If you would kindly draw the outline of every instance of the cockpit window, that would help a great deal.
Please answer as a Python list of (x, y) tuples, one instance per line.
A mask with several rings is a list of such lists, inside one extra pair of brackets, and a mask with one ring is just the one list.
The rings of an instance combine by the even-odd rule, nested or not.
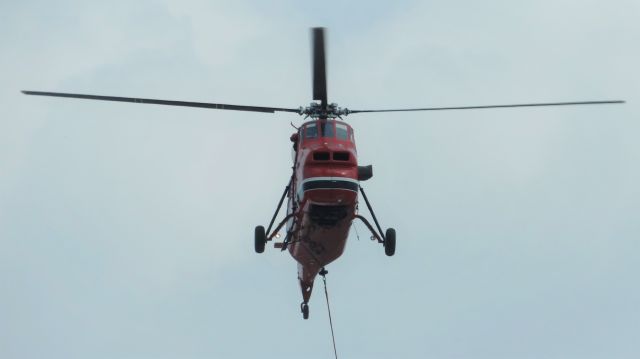
[(311, 123), (307, 125), (305, 131), (305, 139), (313, 139), (318, 137), (318, 134), (317, 127), (316, 123)]
[(348, 129), (347, 125), (339, 123), (336, 123), (336, 131), (337, 139), (342, 140), (347, 140), (348, 138)]
[(322, 137), (328, 137), (333, 138), (334, 136), (334, 132), (333, 123), (331, 122), (327, 122), (321, 121), (320, 123), (322, 135)]

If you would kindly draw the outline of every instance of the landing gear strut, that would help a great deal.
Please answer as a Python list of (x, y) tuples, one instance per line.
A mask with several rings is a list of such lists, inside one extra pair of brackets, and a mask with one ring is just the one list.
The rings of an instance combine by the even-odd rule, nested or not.
[[(265, 248), (266, 242), (271, 240), (273, 237), (292, 216), (292, 214), (287, 215), (285, 218), (277, 227), (272, 233), (271, 229), (274, 223), (275, 219), (281, 208), (285, 198), (291, 186), (293, 179), (293, 175), (285, 188), (283, 192), (280, 200), (278, 204), (275, 212), (272, 218), (266, 231), (263, 226), (257, 226), (255, 229), (255, 249), (256, 253), (263, 253)], [(276, 245), (280, 244), (282, 245), (284, 243), (276, 243)], [(283, 245), (281, 248), (286, 249)]]
[(385, 249), (385, 254), (388, 256), (393, 256), (395, 252), (396, 242), (396, 233), (394, 228), (388, 228), (385, 235), (382, 234), (382, 230), (379, 224), (374, 212), (362, 187), (359, 187), (364, 199), (368, 209), (371, 214), (378, 231), (375, 230), (368, 221), (367, 219), (360, 215), (356, 215), (356, 218), (360, 219), (368, 228), (371, 232), (373, 236), (372, 239), (382, 243)]

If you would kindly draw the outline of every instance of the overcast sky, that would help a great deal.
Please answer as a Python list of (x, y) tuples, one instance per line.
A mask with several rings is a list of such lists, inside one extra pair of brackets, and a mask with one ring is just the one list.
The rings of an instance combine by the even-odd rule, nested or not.
[(397, 254), (390, 258), (369, 237), (364, 226), (357, 222), (343, 257), (329, 266), (328, 281), (339, 357), (352, 358), (637, 358), (640, 353), (640, 108), (640, 4), (636, 0), (416, 1), (321, 1), (309, 6), (297, 1), (22, 1), (0, 1), (0, 358), (328, 358), (333, 356), (322, 283), (317, 282), (310, 304), (311, 319), (302, 321), (295, 260), (271, 247), (261, 256), (253, 252), (253, 226), (267, 224), (290, 174), (290, 133), (303, 119), (293, 114), (264, 114), (23, 96), (18, 90), (40, 90), (282, 107), (306, 106), (311, 98), (309, 27), (327, 26), (329, 100), (352, 109), (369, 109), (617, 99), (628, 100), (626, 105), (354, 115), (346, 119), (355, 127), (360, 164), (374, 164), (374, 178), (363, 184), (383, 226), (397, 228)]

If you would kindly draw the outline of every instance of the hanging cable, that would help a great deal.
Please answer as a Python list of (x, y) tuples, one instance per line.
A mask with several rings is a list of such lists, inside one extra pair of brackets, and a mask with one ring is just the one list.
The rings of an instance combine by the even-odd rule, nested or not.
[(326, 280), (326, 274), (329, 272), (323, 267), (319, 274), (322, 276), (323, 280), (327, 305), (329, 319), (331, 331), (333, 346), (335, 358), (338, 359), (335, 341), (335, 337), (333, 327), (331, 314), (328, 294)]

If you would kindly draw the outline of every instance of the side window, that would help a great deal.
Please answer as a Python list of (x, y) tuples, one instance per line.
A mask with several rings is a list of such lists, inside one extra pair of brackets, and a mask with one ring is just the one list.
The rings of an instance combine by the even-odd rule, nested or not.
[(336, 124), (336, 131), (337, 139), (342, 140), (347, 140), (348, 138), (348, 128), (345, 124), (337, 123)]
[(353, 128), (351, 128), (349, 132), (349, 140), (353, 143), (355, 143)]
[(318, 134), (317, 127), (316, 123), (310, 123), (312, 124), (308, 124), (305, 128), (305, 139), (313, 139), (318, 137)]
[(332, 138), (334, 137), (334, 133), (333, 122), (327, 122), (321, 121), (320, 123), (321, 127), (322, 137), (328, 137)]

